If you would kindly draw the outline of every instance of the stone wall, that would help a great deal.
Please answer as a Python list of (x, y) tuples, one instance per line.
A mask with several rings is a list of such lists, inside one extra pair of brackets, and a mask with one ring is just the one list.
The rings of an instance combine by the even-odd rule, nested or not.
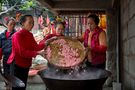
[(107, 37), (108, 47), (107, 54), (106, 69), (110, 71), (111, 71), (112, 74), (111, 77), (109, 77), (107, 81), (107, 85), (112, 86), (112, 82), (115, 82), (117, 77), (116, 74), (116, 62), (117, 56), (116, 52), (117, 42), (117, 14), (114, 9), (107, 9), (106, 13), (107, 15)]
[(122, 50), (121, 57), (121, 75), (122, 79), (121, 77), (123, 88), (123, 90), (135, 90), (135, 0), (121, 0), (121, 52)]

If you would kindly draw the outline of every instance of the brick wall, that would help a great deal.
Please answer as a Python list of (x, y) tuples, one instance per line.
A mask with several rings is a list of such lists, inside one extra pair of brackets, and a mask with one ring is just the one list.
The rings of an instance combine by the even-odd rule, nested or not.
[(121, 43), (122, 47), (121, 46), (122, 53), (122, 57), (121, 55), (122, 61), (121, 63), (122, 65), (121, 69), (122, 73), (121, 71), (122, 81), (123, 89), (126, 90), (135, 90), (135, 0), (121, 0), (121, 35), (122, 45)]
[(107, 70), (111, 71), (112, 75), (108, 78), (107, 82), (107, 86), (108, 84), (109, 86), (113, 84), (111, 83), (116, 81), (116, 76), (117, 78), (116, 73), (116, 61), (117, 53), (116, 55), (117, 40), (117, 22), (116, 24), (117, 20), (117, 17), (116, 19), (117, 15), (117, 14), (114, 9), (109, 9), (106, 11), (107, 17), (107, 38), (108, 44), (107, 57), (106, 66)]

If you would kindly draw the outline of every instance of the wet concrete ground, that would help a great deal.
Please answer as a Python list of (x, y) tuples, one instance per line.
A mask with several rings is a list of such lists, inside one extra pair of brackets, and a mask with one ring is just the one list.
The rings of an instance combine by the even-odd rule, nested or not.
[[(45, 90), (45, 88), (44, 84), (28, 84), (27, 89), (28, 90)], [(6, 90), (4, 82), (0, 82), (0, 90)]]

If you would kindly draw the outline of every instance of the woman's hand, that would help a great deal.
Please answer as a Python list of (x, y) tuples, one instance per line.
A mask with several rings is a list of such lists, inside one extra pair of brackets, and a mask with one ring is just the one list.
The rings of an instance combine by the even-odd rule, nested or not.
[(50, 42), (51, 42), (56, 39), (58, 38), (55, 36), (45, 41), (45, 46), (48, 46)]
[(92, 60), (91, 49), (92, 48), (88, 47), (85, 49), (86, 53), (86, 57), (90, 63)]
[(88, 52), (88, 57), (87, 58), (89, 62), (92, 62), (92, 54), (90, 49)]
[(91, 48), (87, 47), (85, 48), (86, 56), (87, 56), (90, 49)]
[(46, 51), (42, 50), (37, 52), (39, 56), (40, 55), (44, 57), (45, 57), (45, 52)]

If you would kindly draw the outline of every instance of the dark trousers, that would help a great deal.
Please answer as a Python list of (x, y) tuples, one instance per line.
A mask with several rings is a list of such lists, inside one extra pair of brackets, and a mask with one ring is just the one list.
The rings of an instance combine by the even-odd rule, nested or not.
[(3, 60), (3, 71), (4, 75), (6, 75), (11, 74), (9, 75), (13, 74), (11, 73), (13, 70), (12, 66), (13, 68), (12, 64), (7, 64), (7, 61), (9, 57), (8, 53), (7, 55), (4, 55)]
[(4, 75), (10, 74), (11, 66), (10, 64), (7, 64), (7, 60), (3, 60), (3, 71)]
[[(14, 71), (13, 67), (14, 67), (13, 63), (11, 64), (7, 64), (7, 62), (8, 58), (7, 60), (8, 57), (5, 58), (4, 56), (3, 61), (3, 74), (6, 75), (10, 75), (8, 74), (13, 75), (13, 69)], [(6, 87), (9, 88), (10, 87), (8, 83), (5, 82)]]
[(25, 87), (12, 87), (12, 90), (26, 90), (27, 81), (28, 77), (29, 68), (24, 68), (17, 65), (14, 65), (14, 75), (25, 83)]
[(100, 68), (101, 69), (105, 69), (105, 62), (101, 64), (95, 65), (91, 64), (87, 59), (86, 63), (86, 66), (91, 67)]

